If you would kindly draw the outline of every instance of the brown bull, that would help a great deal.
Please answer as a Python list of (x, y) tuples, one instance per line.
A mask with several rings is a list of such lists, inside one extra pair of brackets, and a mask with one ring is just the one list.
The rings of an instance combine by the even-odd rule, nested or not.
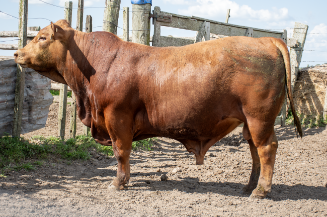
[(86, 126), (91, 127), (92, 136), (102, 145), (112, 145), (118, 164), (117, 177), (112, 184), (118, 189), (123, 189), (130, 178), (130, 170), (129, 159), (132, 148), (132, 141), (159, 136), (173, 138), (184, 144), (188, 151), (195, 154), (197, 164), (202, 164), (205, 154), (210, 147), (244, 122), (243, 136), (249, 142), (253, 163), (250, 180), (244, 190), (256, 197), (264, 197), (271, 189), (275, 157), (278, 144), (274, 130), (274, 123), (284, 101), (287, 87), (291, 107), (299, 133), (302, 137), (301, 127), (295, 112), (290, 84), (290, 63), (287, 47), (282, 40), (273, 38), (230, 37), (181, 47), (158, 48), (123, 41), (113, 34), (104, 32), (85, 33), (73, 30), (65, 20), (60, 20), (44, 28), (38, 34), (27, 46), (15, 52), (15, 61), (25, 67), (32, 68), (55, 81), (69, 85), (76, 96), (79, 117)]

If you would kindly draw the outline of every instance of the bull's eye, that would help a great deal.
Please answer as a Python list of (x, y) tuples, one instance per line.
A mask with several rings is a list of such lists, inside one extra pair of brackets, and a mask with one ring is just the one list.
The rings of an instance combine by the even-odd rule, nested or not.
[(46, 37), (41, 36), (40, 38), (39, 36), (39, 41), (45, 41), (46, 39)]

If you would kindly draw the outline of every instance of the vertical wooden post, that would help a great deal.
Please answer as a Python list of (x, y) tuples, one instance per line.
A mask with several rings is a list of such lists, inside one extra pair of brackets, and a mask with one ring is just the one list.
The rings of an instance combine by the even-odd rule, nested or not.
[(106, 4), (105, 9), (103, 23), (103, 31), (111, 32), (112, 33), (117, 35), (117, 30), (119, 14), (121, 0), (106, 0)]
[[(76, 116), (77, 112), (76, 103), (76, 97), (72, 90), (72, 100), (70, 118), (70, 138), (75, 138), (76, 136)], [(77, 19), (76, 26), (76, 30), (81, 31), (83, 31), (83, 14), (84, 4), (84, 0), (79, 0), (78, 2)]]
[[(25, 69), (23, 69), (18, 63), (17, 65), (16, 82), (15, 91), (14, 112), (13, 124), (12, 135), (14, 137), (20, 137), (21, 131), (22, 114), (23, 110), (24, 93), (25, 77)], [(28, 0), (20, 0), (19, 7), (19, 36), (18, 49), (19, 49), (23, 48), (26, 44), (27, 40), (27, 30), (28, 8)]]
[(210, 22), (204, 21), (200, 26), (199, 31), (197, 33), (196, 40), (195, 38), (195, 43), (203, 41), (203, 39), (206, 41), (210, 40)]
[(76, 26), (76, 30), (81, 31), (83, 31), (83, 16), (84, 4), (84, 0), (79, 0), (78, 3), (77, 18)]
[(225, 23), (228, 23), (229, 22), (230, 14), (230, 9), (227, 9), (227, 14)]
[(157, 15), (159, 14), (161, 10), (160, 7), (156, 6), (155, 8), (154, 6), (153, 17), (154, 15), (153, 19), (154, 31), (152, 42), (152, 46), (156, 46), (159, 47), (160, 45), (161, 28), (161, 26), (156, 20)]
[(123, 40), (128, 41), (129, 41), (129, 7), (124, 7), (123, 10)]
[[(92, 32), (92, 17), (91, 15), (87, 15), (86, 20), (85, 29), (86, 27), (86, 32), (88, 33)], [(89, 134), (90, 130), (90, 128), (86, 126), (83, 126), (83, 134), (87, 136)]]
[(92, 16), (91, 15), (87, 15), (86, 20), (86, 25), (85, 29), (86, 27), (86, 32), (89, 33), (93, 31), (92, 28)]
[[(283, 105), (281, 109), (280, 116), (281, 114), (281, 126), (286, 126), (287, 110), (286, 112), (287, 108), (287, 93), (286, 91), (285, 99)], [(288, 30), (284, 29), (282, 37), (282, 41), (283, 40), (286, 45), (287, 43), (287, 31)]]
[[(323, 119), (326, 120), (327, 118), (327, 88), (326, 86), (325, 93), (324, 108), (323, 115)], [(327, 129), (327, 126), (326, 127)]]
[(144, 4), (134, 4), (136, 3), (132, 4), (132, 32), (133, 30), (132, 40), (133, 42), (146, 45), (150, 45), (150, 19), (149, 19), (151, 11), (151, 5), (150, 3)]
[[(58, 122), (59, 137), (63, 140), (64, 140), (65, 134), (66, 113), (67, 105), (67, 85), (63, 84), (61, 86), (59, 100)], [(65, 18), (69, 23), (71, 26), (72, 18), (72, 5), (73, 5), (72, 1), (68, 1), (70, 2), (65, 2)]]
[(296, 48), (290, 48), (291, 68), (291, 81), (292, 91), (294, 90), (294, 86), (296, 79), (297, 81), (297, 76), (299, 68), (301, 62), (302, 54), (303, 51), (306, 38), (308, 29), (308, 25), (303, 24), (296, 22), (295, 23), (295, 24), (293, 32), (293, 38), (298, 40), (297, 41), (299, 42), (299, 46)]

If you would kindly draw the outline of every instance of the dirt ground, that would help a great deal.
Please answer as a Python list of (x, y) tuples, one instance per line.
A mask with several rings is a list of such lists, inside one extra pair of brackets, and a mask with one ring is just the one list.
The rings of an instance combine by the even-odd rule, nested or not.
[[(114, 191), (107, 189), (116, 174), (116, 161), (114, 157), (107, 158), (96, 154), (88, 161), (67, 162), (54, 159), (33, 171), (12, 172), (5, 178), (0, 178), (0, 216), (327, 216), (327, 132), (324, 128), (304, 129), (304, 139), (296, 138), (294, 127), (276, 127), (279, 144), (275, 168), (272, 191), (265, 200), (252, 199), (240, 193), (241, 189), (247, 184), (250, 174), (252, 161), (248, 145), (242, 138), (241, 127), (237, 129), (210, 149), (206, 156), (204, 165), (197, 166), (193, 155), (188, 153), (182, 145), (174, 140), (159, 137), (152, 151), (134, 151), (131, 155), (131, 179), (127, 190), (119, 191)], [(57, 127), (56, 104), (52, 104), (50, 111), (47, 127), (24, 136), (28, 138), (34, 135), (41, 135), (45, 136), (56, 135)], [(162, 181), (160, 177), (164, 174), (168, 176), (168, 181)], [(78, 123), (78, 134), (82, 134), (82, 125)]]

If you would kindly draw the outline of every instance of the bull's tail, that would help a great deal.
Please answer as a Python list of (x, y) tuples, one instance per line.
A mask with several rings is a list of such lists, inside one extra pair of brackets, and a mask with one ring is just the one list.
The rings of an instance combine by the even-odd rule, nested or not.
[(291, 83), (291, 75), (290, 58), (287, 46), (281, 39), (275, 39), (277, 40), (273, 40), (274, 44), (278, 47), (282, 54), (284, 61), (286, 71), (285, 80), (286, 80), (285, 83), (287, 91), (288, 96), (290, 103), (291, 110), (294, 118), (294, 123), (296, 126), (298, 132), (302, 139), (302, 135), (303, 135), (300, 121), (296, 113), (294, 105), (293, 98)]

